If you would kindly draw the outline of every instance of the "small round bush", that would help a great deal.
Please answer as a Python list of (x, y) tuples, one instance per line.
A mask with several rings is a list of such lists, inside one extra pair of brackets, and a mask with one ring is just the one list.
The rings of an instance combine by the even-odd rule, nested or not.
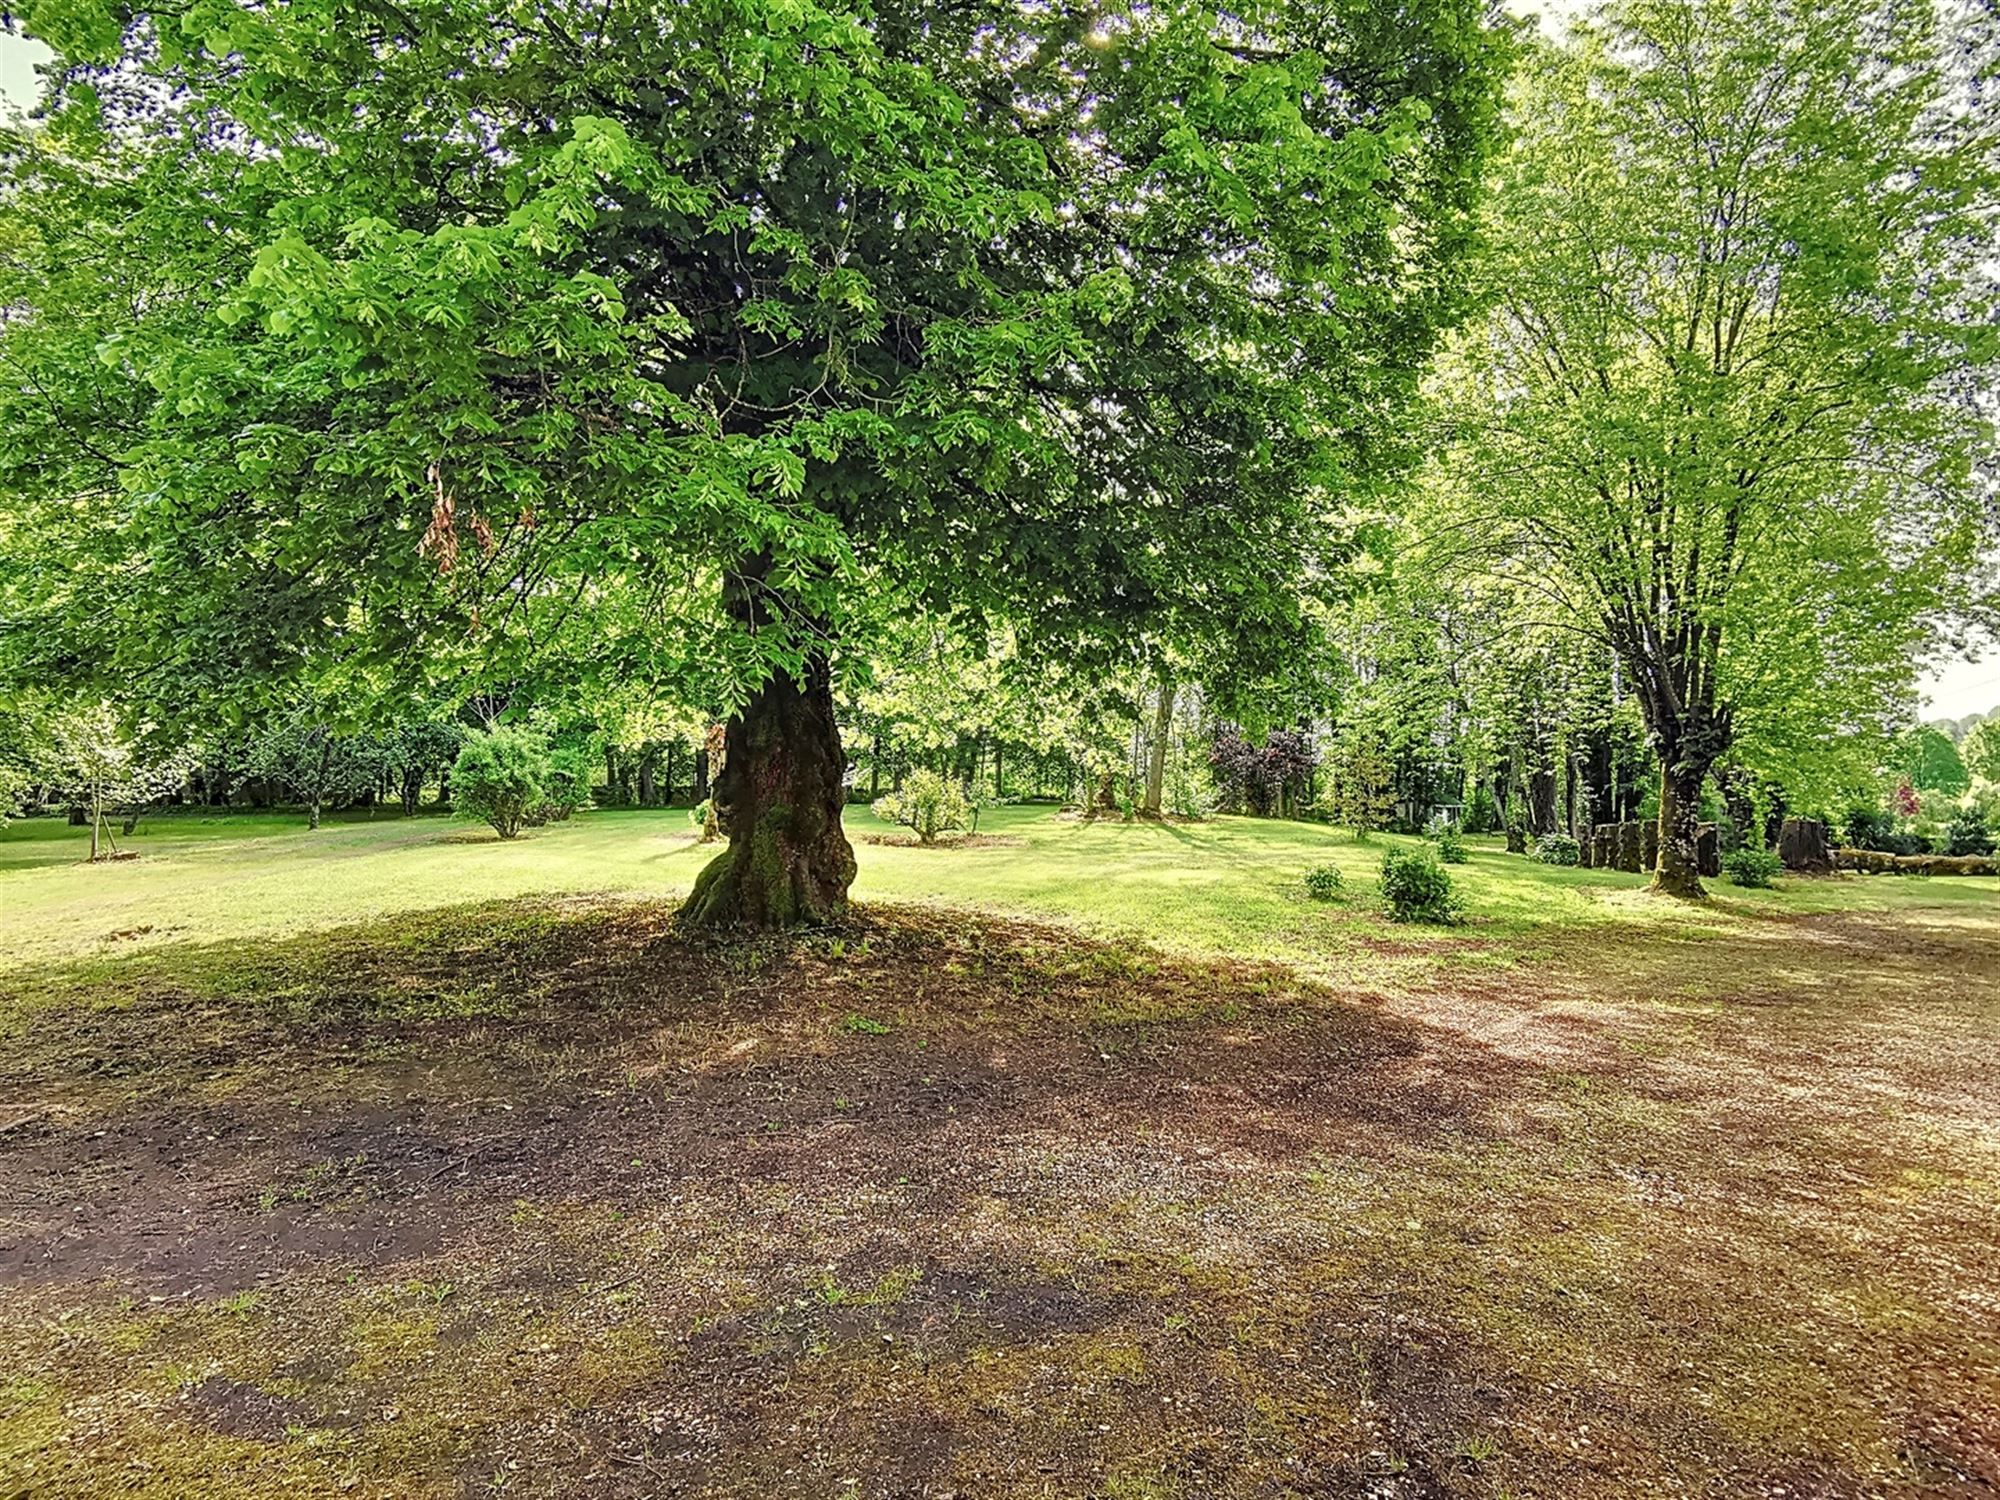
[(1546, 834), (1536, 840), (1532, 851), (1535, 858), (1542, 863), (1560, 866), (1577, 866), (1580, 861), (1580, 844), (1575, 838), (1560, 834)]
[(539, 737), (522, 730), (502, 728), (468, 737), (453, 769), (452, 786), (457, 809), (487, 821), (504, 840), (514, 838), (544, 795), (548, 774), (547, 750)]
[(902, 789), (878, 799), (873, 805), (874, 813), (885, 821), (912, 828), (922, 844), (932, 844), (941, 832), (965, 828), (972, 815), (972, 804), (958, 783), (930, 770), (916, 770), (908, 776)]
[(1427, 846), (1389, 851), (1383, 862), (1380, 885), (1385, 914), (1395, 921), (1448, 924), (1458, 919), (1462, 909), (1450, 876), (1434, 850)]
[(1325, 864), (1312, 867), (1305, 872), (1304, 881), (1307, 892), (1314, 900), (1329, 901), (1336, 899), (1342, 891), (1344, 878), (1341, 870), (1335, 865)]
[(1745, 846), (1734, 851), (1723, 859), (1722, 864), (1725, 873), (1732, 883), (1740, 887), (1769, 888), (1783, 867), (1781, 859), (1775, 853), (1761, 848)]
[(1458, 830), (1448, 825), (1438, 827), (1428, 836), (1434, 847), (1441, 862), (1445, 864), (1465, 864), (1468, 860), (1468, 849)]
[(533, 811), (537, 822), (565, 822), (573, 813), (591, 802), (590, 779), (594, 766), (593, 758), (581, 747), (569, 746), (556, 749), (550, 754), (541, 798)]

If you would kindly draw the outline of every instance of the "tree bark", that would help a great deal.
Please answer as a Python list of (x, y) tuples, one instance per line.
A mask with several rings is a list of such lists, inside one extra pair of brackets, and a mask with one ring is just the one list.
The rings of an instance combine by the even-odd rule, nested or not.
[(1705, 899), (1706, 892), (1700, 881), (1699, 832), (1702, 787), (1709, 766), (1663, 756), (1662, 761), (1657, 861), (1650, 887), (1653, 891), (1686, 899)]
[(1116, 811), (1117, 807), (1115, 783), (1115, 773), (1107, 771), (1101, 774), (1096, 800), (1093, 806), (1100, 812)]
[(1557, 798), (1557, 778), (1552, 768), (1543, 764), (1535, 768), (1528, 777), (1528, 806), (1529, 832), (1538, 837), (1558, 831)]
[(803, 683), (781, 672), (764, 684), (727, 726), (722, 769), (712, 793), (730, 839), (729, 848), (704, 869), (680, 915), (684, 923), (709, 928), (738, 926), (763, 929), (829, 922), (843, 915), (857, 863), (841, 826), (844, 760), (834, 716), (830, 666), (821, 652), (808, 656)]
[(1156, 818), (1162, 815), (1164, 772), (1176, 693), (1172, 680), (1163, 678), (1158, 690), (1151, 741), (1149, 745), (1143, 810), (1147, 816)]
[(1781, 825), (1777, 848), (1785, 868), (1790, 871), (1816, 874), (1830, 873), (1834, 867), (1825, 824), (1817, 820), (1800, 818), (1785, 818)]

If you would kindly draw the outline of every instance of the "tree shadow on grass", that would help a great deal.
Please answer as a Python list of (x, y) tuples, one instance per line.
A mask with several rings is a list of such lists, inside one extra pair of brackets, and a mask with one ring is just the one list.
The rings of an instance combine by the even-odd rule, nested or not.
[[(47, 1225), (71, 1228), (85, 1182), (119, 1181), (120, 1216), (156, 1192), (162, 1213), (214, 1187), (199, 1244), (184, 1257), (214, 1287), (236, 1272), (214, 1246), (241, 1228), (225, 1209), (248, 1180), (282, 1183), (317, 1162), (363, 1157), (372, 1199), (429, 1201), (477, 1176), (488, 1193), (534, 1193), (577, 1181), (630, 1192), (663, 1190), (659, 1173), (875, 1182), (931, 1163), (939, 1193), (1003, 1191), (1006, 1155), (1034, 1136), (1173, 1135), (1202, 1148), (1285, 1158), (1347, 1121), (1356, 1131), (1470, 1129), (1483, 1096), (1509, 1087), (1508, 1069), (1402, 1076), (1427, 1044), (1420, 1025), (1378, 1014), (1275, 966), (1185, 961), (1084, 939), (1057, 929), (910, 909), (870, 908), (840, 933), (717, 944), (682, 939), (667, 907), (578, 900), (488, 903), (264, 944), (178, 944), (19, 975), (1, 995), (0, 1093), (17, 1103), (4, 1140), (7, 1181), (36, 1193)], [(0, 1251), (22, 1274), (121, 1269), (120, 1235), (48, 1240), (29, 1232)], [(654, 1143), (644, 1169), (630, 1167), (632, 1138)]]
[[(1618, 1009), (1541, 1014), (1540, 974), (1383, 1008), (1269, 965), (1187, 962), (1046, 927), (915, 908), (866, 908), (842, 932), (725, 944), (684, 941), (657, 904), (543, 900), (468, 906), (266, 945), (178, 945), (10, 978), (0, 1039), (0, 1091), (22, 1114), (0, 1122), (0, 1353), (24, 1373), (31, 1421), (118, 1393), (117, 1418), (38, 1455), (77, 1494), (143, 1461), (171, 1492), (222, 1494), (414, 1475), (468, 1494), (659, 1495), (881, 1494), (1470, 1495), (1769, 1488), (1844, 1495), (1878, 1482), (1921, 1423), (1933, 1476), (1986, 1461), (1971, 1345), (1921, 1318), (1925, 1268), (1874, 1255), (1859, 1229), (1877, 1220), (1975, 1256), (1990, 1225), (1973, 1197), (1884, 1198), (1900, 1164), (1865, 1161), (1809, 1099), (1764, 1116), (1756, 1080), (1725, 1070), (1699, 1095), (1667, 1088)], [(1723, 955), (1750, 966), (1799, 945), (1778, 923)], [(1667, 943), (1634, 956), (1642, 985), (1681, 955)], [(1866, 1284), (1869, 1323), (1824, 1289)], [(1993, 1265), (1936, 1272), (1990, 1291)], [(1832, 1218), (1831, 1177), (1864, 1199)], [(1955, 1438), (1931, 1431), (1940, 1410), (1965, 1417)]]

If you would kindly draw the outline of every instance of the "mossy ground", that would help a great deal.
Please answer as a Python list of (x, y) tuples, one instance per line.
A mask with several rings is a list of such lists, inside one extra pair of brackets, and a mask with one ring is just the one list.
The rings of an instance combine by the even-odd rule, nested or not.
[[(1071, 1496), (1988, 1495), (2000, 1473), (2000, 891), (1967, 883), (1807, 882), (1689, 914), (1637, 896), (1633, 877), (1542, 870), (1482, 849), (1468, 877), (1474, 922), (1445, 934), (1393, 928), (1364, 909), (1369, 852), (1319, 830), (1074, 828), (1015, 814), (1008, 846), (861, 853), (868, 902), (840, 932), (726, 945), (676, 937), (670, 900), (494, 891), (533, 874), (510, 846), (390, 842), (463, 835), (443, 824), (212, 841), (97, 872), (30, 866), (0, 881), (0, 1495)], [(681, 837), (665, 820), (608, 819), (540, 841), (560, 892), (589, 840)], [(1295, 890), (1308, 855), (1350, 864), (1351, 902), (1318, 907)], [(1014, 914), (880, 902), (886, 888)], [(610, 889), (678, 854), (656, 863), (599, 861)], [(1070, 905), (1093, 934), (1020, 915)], [(450, 898), (441, 847), (467, 866)]]

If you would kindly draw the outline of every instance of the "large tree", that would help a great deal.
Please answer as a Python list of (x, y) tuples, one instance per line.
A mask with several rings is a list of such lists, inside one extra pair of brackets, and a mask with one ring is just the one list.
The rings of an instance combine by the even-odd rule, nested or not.
[(1695, 831), (1704, 776), (1739, 740), (1778, 745), (1799, 701), (1822, 733), (1844, 732), (1825, 685), (1845, 693), (1857, 727), (1883, 702), (1900, 702), (1920, 654), (1953, 615), (1980, 607), (1976, 562), (1982, 537), (1980, 382), (1994, 357), (1995, 129), (1976, 65), (1994, 54), (1992, 16), (1894, 0), (1618, 0), (1559, 47), (1535, 52), (1513, 100), (1518, 132), (1493, 200), (1492, 316), (1464, 339), (1438, 381), (1457, 437), (1440, 481), (1448, 495), (1442, 527), (1561, 618), (1597, 632), (1616, 653), (1662, 763), (1658, 890), (1698, 896)]
[(1223, 10), (1178, 1), (1128, 10), (996, 0), (842, 8), (798, 0), (331, 0), (311, 6), (27, 0), (14, 13), (57, 50), (45, 123), (6, 150), (0, 481), (44, 544), (69, 538), (90, 567), (37, 602), (35, 671), (140, 674), (212, 700), (252, 676), (474, 664), (499, 679), (570, 630), (605, 677), (724, 679), (736, 701), (718, 793), (732, 839), (689, 903), (697, 920), (775, 924), (837, 913), (850, 879), (830, 681), (840, 653), (903, 603), (1013, 617), (1043, 648), (1106, 649), (1134, 636), (1278, 638), (1293, 619), (1325, 500), (1399, 457), (1398, 416), (1435, 329), (1452, 315), (1504, 47), (1476, 0), (1326, 0)]

